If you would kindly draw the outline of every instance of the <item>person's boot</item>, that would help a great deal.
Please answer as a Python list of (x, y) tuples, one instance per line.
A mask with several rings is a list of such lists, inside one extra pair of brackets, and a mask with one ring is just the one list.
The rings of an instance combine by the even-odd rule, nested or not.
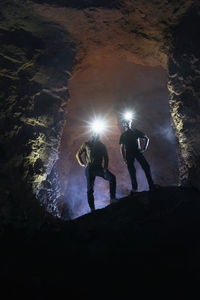
[(88, 196), (88, 202), (91, 212), (91, 213), (95, 211), (95, 209), (94, 198), (89, 198)]
[(94, 203), (90, 203), (89, 207), (90, 206), (91, 213), (95, 211), (95, 207)]
[(132, 189), (129, 195), (129, 196), (133, 196), (138, 192), (137, 189)]
[(110, 204), (118, 202), (118, 199), (116, 198), (110, 198)]
[(154, 191), (160, 188), (161, 187), (157, 184), (151, 184), (153, 185), (149, 186), (149, 189), (150, 191)]

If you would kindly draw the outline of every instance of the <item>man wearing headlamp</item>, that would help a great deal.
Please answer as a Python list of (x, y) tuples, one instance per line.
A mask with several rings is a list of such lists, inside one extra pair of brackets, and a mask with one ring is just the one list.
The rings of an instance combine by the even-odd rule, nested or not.
[[(131, 112), (126, 112), (123, 119), (122, 123), (124, 127), (125, 131), (121, 134), (119, 143), (120, 145), (120, 151), (122, 155), (124, 162), (126, 163), (131, 180), (132, 188), (131, 195), (138, 191), (138, 185), (136, 177), (136, 169), (134, 163), (136, 159), (140, 164), (145, 173), (150, 190), (154, 190), (157, 186), (154, 183), (152, 178), (151, 171), (150, 167), (146, 159), (142, 153), (146, 151), (149, 143), (149, 138), (142, 132), (135, 128), (132, 128), (132, 121), (133, 117)], [(140, 139), (144, 140), (144, 145), (141, 149)]]
[[(76, 155), (79, 164), (83, 167), (85, 167), (85, 173), (87, 181), (87, 194), (88, 202), (91, 212), (95, 210), (94, 197), (94, 187), (95, 177), (97, 176), (101, 177), (109, 182), (110, 200), (111, 202), (115, 199), (116, 189), (116, 177), (108, 169), (108, 164), (109, 160), (107, 151), (105, 146), (100, 140), (100, 133), (102, 128), (100, 123), (98, 122), (91, 125), (91, 139), (86, 142), (82, 144)], [(84, 160), (82, 159), (82, 155), (84, 155)]]

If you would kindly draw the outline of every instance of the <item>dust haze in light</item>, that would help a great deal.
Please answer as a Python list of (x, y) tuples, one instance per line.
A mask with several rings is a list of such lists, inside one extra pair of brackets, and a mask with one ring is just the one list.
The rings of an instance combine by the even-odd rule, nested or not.
[[(82, 143), (90, 138), (90, 130), (88, 130), (87, 124), (94, 116), (101, 116), (107, 120), (109, 126), (107, 131), (101, 137), (102, 142), (106, 145), (109, 156), (109, 170), (116, 175), (117, 183), (117, 197), (122, 197), (127, 195), (131, 189), (131, 183), (127, 169), (122, 160), (119, 150), (119, 138), (122, 130), (121, 121), (122, 114), (126, 111), (132, 112), (134, 116), (133, 126), (142, 131), (150, 138), (150, 142), (148, 150), (144, 153), (150, 165), (155, 182), (162, 185), (169, 185), (177, 183), (177, 169), (176, 142), (171, 125), (168, 99), (167, 80), (167, 75), (165, 70), (160, 67), (146, 67), (141, 65), (137, 65), (117, 58), (110, 58), (106, 60), (96, 60), (94, 65), (90, 65), (72, 78), (69, 85), (71, 100), (68, 105), (67, 120), (61, 144), (59, 162), (59, 173), (62, 191), (67, 209), (68, 214), (72, 219), (90, 211), (87, 201), (86, 186), (86, 180), (84, 172), (84, 168), (81, 168), (76, 160), (75, 155)], [(96, 208), (102, 208), (109, 204), (109, 194), (108, 183), (102, 179), (97, 177), (95, 183), (94, 191)], [(139, 185), (139, 191), (148, 190), (147, 182), (142, 169), (136, 162), (137, 173), (137, 177)]]

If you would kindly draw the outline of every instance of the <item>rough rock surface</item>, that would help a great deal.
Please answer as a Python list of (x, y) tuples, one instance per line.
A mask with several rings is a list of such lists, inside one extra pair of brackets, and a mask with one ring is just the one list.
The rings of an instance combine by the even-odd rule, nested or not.
[(59, 196), (58, 181), (55, 185), (56, 177), (54, 165), (58, 156), (58, 149), (65, 118), (65, 109), (68, 98), (67, 81), (73, 65), (73, 46), (68, 37), (67, 33), (59, 26), (45, 21), (31, 13), (30, 9), (21, 5), (19, 1), (1, 1), (1, 8), (0, 38), (1, 44), (0, 56), (1, 70), (0, 74), (1, 80), (1, 113), (0, 117), (1, 137), (0, 143), (1, 155), (1, 222), (8, 222), (9, 210), (11, 215), (16, 219), (19, 212), (15, 208), (9, 209), (10, 202), (16, 202), (16, 206), (25, 210), (22, 214), (26, 218), (27, 213), (25, 208), (32, 194), (36, 195), (45, 209), (55, 215), (60, 215), (57, 199)]
[(179, 23), (179, 21), (189, 8), (194, 5), (196, 1), (170, 1), (166, 0), (162, 1), (155, 0), (151, 1), (141, 0), (103, 1), (77, 1), (72, 4), (72, 1), (40, 1), (36, 0), (31, 2), (37, 13), (49, 20), (53, 20), (67, 29), (77, 46), (77, 64), (76, 69), (85, 67), (89, 64), (93, 64), (95, 59), (103, 55), (107, 56), (118, 55), (118, 57), (125, 57), (130, 61), (145, 65), (161, 65), (166, 68), (167, 66), (167, 56), (170, 45), (172, 31), (171, 30), (173, 26)]
[(199, 136), (200, 122), (200, 117), (199, 113), (200, 109), (200, 95), (199, 91), (200, 77), (200, 44), (199, 40), (200, 28), (200, 20), (198, 12), (191, 9), (182, 19), (179, 25), (176, 27), (173, 38), (173, 46), (170, 50), (168, 65), (169, 71), (169, 78), (168, 87), (170, 91), (170, 99), (171, 113), (179, 143), (180, 161), (180, 183), (184, 185), (192, 185), (200, 188), (200, 140)]
[(81, 69), (86, 68), (91, 64), (94, 68), (100, 57), (114, 56), (123, 57), (132, 62), (151, 66), (160, 65), (169, 71), (169, 82), (168, 86), (171, 93), (170, 100), (172, 118), (178, 140), (179, 139), (180, 183), (192, 185), (199, 187), (199, 136), (198, 132), (199, 124), (198, 114), (199, 108), (198, 100), (199, 66), (199, 25), (200, 13), (198, 1), (142, 1), (132, 0), (100, 2), (98, 1), (77, 1), (72, 5), (71, 1), (38, 1), (36, 0), (32, 7), (41, 15), (49, 20), (53, 20), (65, 28), (70, 32), (71, 37), (77, 48), (76, 58), (77, 62), (74, 75)]

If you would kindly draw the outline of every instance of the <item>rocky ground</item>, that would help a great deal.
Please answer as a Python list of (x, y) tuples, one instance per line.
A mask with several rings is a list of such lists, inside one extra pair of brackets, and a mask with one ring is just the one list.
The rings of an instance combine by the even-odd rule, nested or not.
[(0, 280), (3, 288), (8, 286), (7, 295), (17, 290), (23, 291), (32, 290), (33, 292), (28, 294), (28, 298), (39, 299), (49, 298), (56, 291), (57, 295), (64, 290), (67, 296), (72, 295), (73, 299), (103, 298), (107, 295), (111, 298), (119, 295), (125, 299), (131, 295), (135, 295), (136, 291), (140, 291), (140, 295), (153, 290), (157, 293), (162, 286), (165, 294), (170, 291), (181, 293), (187, 290), (191, 296), (198, 284), (200, 262), (199, 258), (200, 242), (199, 236), (200, 212), (199, 192), (195, 190), (181, 187), (162, 187), (153, 192), (141, 192), (132, 197), (123, 198), (104, 208), (70, 221), (62, 221), (58, 219), (50, 219), (34, 234), (27, 236), (23, 232), (8, 230), (1, 241), (1, 264)]

